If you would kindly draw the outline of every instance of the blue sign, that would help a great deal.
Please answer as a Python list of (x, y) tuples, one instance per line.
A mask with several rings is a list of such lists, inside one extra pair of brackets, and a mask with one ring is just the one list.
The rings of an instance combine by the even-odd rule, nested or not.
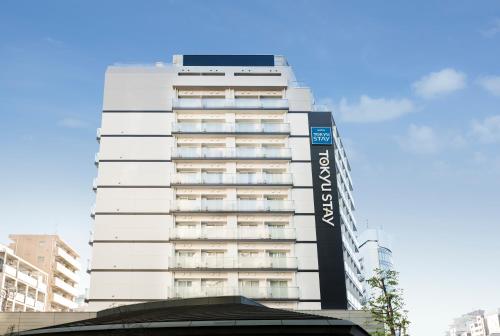
[(331, 127), (311, 127), (311, 143), (314, 145), (332, 145), (332, 131)]

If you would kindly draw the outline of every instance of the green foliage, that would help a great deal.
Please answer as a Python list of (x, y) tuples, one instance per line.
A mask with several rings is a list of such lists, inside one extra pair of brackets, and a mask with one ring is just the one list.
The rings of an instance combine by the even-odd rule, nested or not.
[(374, 333), (373, 336), (408, 336), (408, 327), (410, 323), (407, 316), (408, 311), (406, 311), (403, 296), (403, 291), (398, 286), (398, 272), (391, 270), (376, 269), (373, 277), (367, 280), (374, 294), (368, 299), (365, 305), (365, 309), (369, 310), (376, 321), (381, 323), (385, 326), (384, 330)]

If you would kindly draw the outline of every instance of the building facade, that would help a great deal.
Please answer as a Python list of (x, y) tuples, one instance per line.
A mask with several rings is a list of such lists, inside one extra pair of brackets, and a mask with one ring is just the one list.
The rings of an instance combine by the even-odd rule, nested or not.
[(487, 312), (483, 310), (477, 310), (463, 315), (454, 319), (452, 324), (449, 327), (447, 334), (450, 336), (500, 336), (500, 309)]
[(251, 56), (209, 56), (175, 55), (172, 64), (158, 63), (152, 66), (110, 66), (106, 73), (102, 121), (97, 137), (101, 146), (95, 160), (99, 170), (94, 185), (96, 204), (92, 211), (94, 222), (90, 276), (89, 310), (97, 310), (113, 306), (162, 299), (230, 295), (243, 295), (272, 307), (292, 309), (357, 309), (361, 307), (362, 285), (359, 279), (361, 268), (358, 258), (350, 168), (339, 134), (330, 112), (316, 112), (310, 89), (299, 85), (284, 57), (267, 55)]
[[(375, 269), (389, 270), (393, 269), (393, 260), (390, 239), (388, 235), (381, 229), (365, 229), (359, 236), (359, 250), (360, 262), (362, 266), (362, 273), (365, 280), (369, 279), (375, 275)], [(364, 288), (364, 297), (368, 298), (375, 294), (376, 294), (365, 281), (363, 282)]]
[(47, 290), (47, 274), (37, 267), (15, 254), (13, 250), (4, 245), (0, 244), (0, 312), (42, 312), (46, 310)]
[(57, 235), (40, 235), (17, 234), (8, 236), (13, 242), (9, 245), (15, 253), (38, 267), (48, 274), (48, 288), (47, 311), (71, 311), (76, 308), (75, 298), (80, 294), (78, 288), (79, 276), (77, 273), (80, 269), (79, 256), (77, 252)]

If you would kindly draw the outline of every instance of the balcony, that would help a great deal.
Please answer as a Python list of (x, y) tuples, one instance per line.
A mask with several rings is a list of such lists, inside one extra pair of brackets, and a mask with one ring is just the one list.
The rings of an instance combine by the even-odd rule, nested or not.
[(239, 293), (240, 295), (254, 299), (277, 299), (281, 300), (285, 299), (291, 300), (299, 298), (299, 291), (298, 287), (251, 287), (241, 286), (239, 289)]
[(35, 299), (33, 297), (29, 296), (28, 295), (25, 299), (25, 304), (32, 307), (35, 307)]
[(169, 298), (188, 298), (214, 296), (225, 296), (242, 295), (252, 299), (260, 300), (264, 299), (271, 300), (297, 300), (299, 297), (299, 292), (298, 287), (244, 287), (246, 286), (238, 287), (227, 287), (223, 286), (211, 287), (181, 287), (175, 286), (169, 294)]
[(39, 311), (45, 311), (45, 303), (41, 301), (36, 301), (35, 305), (35, 309)]
[(78, 283), (79, 279), (77, 275), (77, 274), (66, 267), (61, 263), (60, 262), (56, 262), (55, 270), (71, 280)]
[(17, 272), (16, 268), (13, 267), (7, 264), (3, 264), (1, 269), (3, 270), (1, 271), (15, 278), (17, 277)]
[(283, 240), (292, 240), (296, 237), (294, 228), (269, 228), (257, 227), (259, 228), (243, 229), (242, 228), (236, 229), (224, 229), (216, 228), (212, 229), (202, 228), (195, 228), (191, 229), (185, 228), (175, 228), (170, 231), (170, 240), (200, 240), (204, 239), (223, 240), (227, 239), (250, 240), (266, 240), (270, 239)]
[(38, 284), (38, 279), (31, 276), (21, 271), (18, 271), (17, 274), (18, 279), (22, 281), (31, 286), (36, 288)]
[(55, 277), (53, 285), (63, 291), (71, 295), (72, 296), (76, 296), (78, 295), (78, 291), (77, 288), (76, 288), (60, 279), (60, 278)]
[(264, 133), (275, 134), (275, 133), (282, 134), (290, 134), (290, 125), (287, 123), (245, 123), (241, 122), (233, 123), (224, 123), (202, 122), (195, 123), (191, 122), (181, 122), (179, 123), (174, 123), (172, 127), (172, 133), (225, 133), (253, 133), (260, 134)]
[(229, 174), (225, 173), (178, 173), (172, 177), (171, 185), (292, 185), (293, 181), (292, 174), (284, 174), (248, 173)]
[(68, 299), (59, 294), (55, 293), (53, 293), (53, 302), (62, 306), (68, 309), (75, 309), (77, 306), (77, 304), (71, 300)]
[(345, 270), (348, 276), (360, 292), (363, 292), (363, 286), (361, 282), (359, 281), (357, 273), (356, 275), (345, 261), (344, 264)]
[(257, 269), (297, 269), (297, 258), (293, 257), (282, 257), (278, 258), (262, 257), (242, 257), (238, 258), (224, 257), (203, 257), (199, 256), (187, 257), (177, 257), (171, 258), (169, 263), (171, 268), (178, 269)]
[(177, 200), (172, 204), (171, 211), (174, 212), (294, 212), (294, 201), (278, 200), (236, 200), (232, 201), (226, 200)]
[(59, 247), (58, 246), (56, 256), (60, 257), (65, 261), (68, 263), (77, 270), (80, 269), (80, 264), (76, 258), (72, 256), (61, 248)]
[(291, 150), (288, 148), (266, 148), (236, 147), (238, 148), (230, 147), (178, 147), (173, 149), (172, 154), (172, 159), (292, 159)]
[(180, 98), (174, 99), (172, 105), (174, 109), (246, 109), (288, 109), (289, 104), (287, 99), (267, 98), (238, 98), (234, 99), (224, 98)]

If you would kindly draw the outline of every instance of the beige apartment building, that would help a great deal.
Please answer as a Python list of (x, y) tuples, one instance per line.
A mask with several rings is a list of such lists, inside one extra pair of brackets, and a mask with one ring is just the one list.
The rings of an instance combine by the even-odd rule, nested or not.
[(0, 244), (0, 312), (42, 312), (46, 310), (47, 288), (47, 274), (37, 267), (16, 255), (13, 250), (4, 245)]
[(79, 256), (77, 252), (66, 243), (57, 235), (35, 235), (25, 234), (19, 235), (15, 234), (8, 237), (13, 241), (9, 247), (18, 255), (47, 273), (48, 277), (47, 302), (47, 311), (71, 311), (77, 307), (75, 300), (79, 293), (77, 288), (79, 280), (77, 273), (80, 269)]

